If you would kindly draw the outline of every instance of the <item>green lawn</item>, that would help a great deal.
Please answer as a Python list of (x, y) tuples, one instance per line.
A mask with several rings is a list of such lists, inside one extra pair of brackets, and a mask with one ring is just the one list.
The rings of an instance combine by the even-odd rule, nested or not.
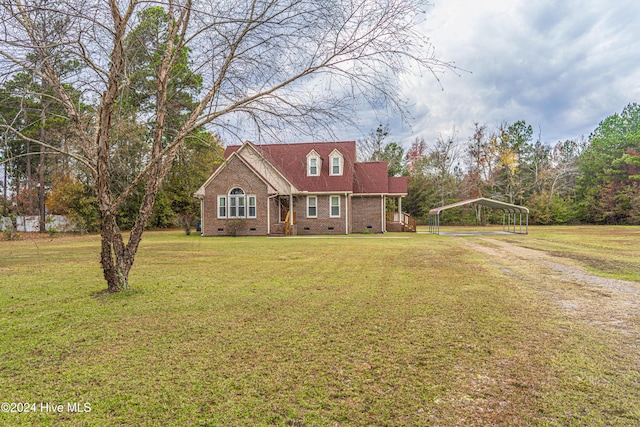
[[(101, 277), (98, 236), (58, 236), (52, 241), (24, 236), (22, 241), (0, 242), (0, 402), (36, 402), (35, 413), (0, 413), (0, 425), (254, 426), (589, 425), (640, 425), (640, 382), (638, 348), (628, 346), (628, 337), (575, 321), (558, 311), (552, 300), (503, 273), (456, 239), (435, 235), (397, 234), (326, 238), (203, 238), (170, 231), (145, 233), (130, 279), (132, 290), (116, 295), (99, 294), (106, 286)], [(523, 240), (519, 244), (565, 254), (597, 271), (637, 280), (638, 253), (619, 250), (638, 242), (638, 228), (608, 228), (610, 235), (627, 230), (609, 249), (593, 248), (604, 228), (587, 228), (593, 235), (583, 251), (576, 243), (588, 231), (568, 228), (531, 228), (531, 235), (497, 237)], [(69, 413), (67, 403), (89, 403), (90, 412)], [(594, 261), (597, 257), (615, 263), (614, 273), (611, 265)], [(65, 406), (61, 413), (51, 412), (59, 403)]]

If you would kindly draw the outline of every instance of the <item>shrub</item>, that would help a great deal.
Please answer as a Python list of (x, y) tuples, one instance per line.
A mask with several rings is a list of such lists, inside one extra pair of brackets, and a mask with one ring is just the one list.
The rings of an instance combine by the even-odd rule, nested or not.
[(180, 214), (176, 215), (175, 220), (176, 225), (184, 229), (186, 235), (190, 235), (191, 231), (191, 228), (195, 226), (196, 222), (196, 218), (195, 214), (189, 213), (185, 214)]

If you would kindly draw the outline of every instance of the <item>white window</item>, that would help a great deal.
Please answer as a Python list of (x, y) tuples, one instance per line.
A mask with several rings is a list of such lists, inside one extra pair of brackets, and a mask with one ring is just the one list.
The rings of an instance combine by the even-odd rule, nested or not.
[(332, 175), (341, 175), (340, 158), (336, 157), (334, 157), (331, 159), (332, 167)]
[(320, 156), (315, 150), (311, 150), (306, 156), (307, 166), (307, 176), (319, 176), (320, 174), (322, 161)]
[(340, 217), (340, 196), (330, 196), (330, 217)]
[(245, 217), (245, 195), (243, 190), (237, 187), (232, 189), (229, 193), (229, 211), (228, 218), (240, 218)]
[(230, 205), (229, 212), (229, 217), (232, 218), (237, 217), (237, 198), (235, 197), (229, 199)]
[(255, 195), (245, 195), (244, 191), (239, 187), (235, 187), (229, 192), (228, 196), (218, 196), (218, 218), (256, 218), (257, 210), (257, 199)]
[(256, 218), (256, 196), (254, 195), (249, 195), (248, 198), (248, 218)]
[(218, 218), (226, 218), (227, 215), (226, 210), (226, 196), (222, 195), (218, 195)]
[(336, 149), (331, 152), (329, 156), (330, 166), (330, 170), (329, 172), (331, 176), (340, 176), (343, 174), (344, 158), (342, 154)]
[(319, 175), (318, 170), (318, 158), (316, 157), (310, 157), (308, 160), (308, 175), (311, 176), (315, 176)]
[(307, 196), (307, 217), (310, 218), (316, 218), (317, 216), (317, 196)]

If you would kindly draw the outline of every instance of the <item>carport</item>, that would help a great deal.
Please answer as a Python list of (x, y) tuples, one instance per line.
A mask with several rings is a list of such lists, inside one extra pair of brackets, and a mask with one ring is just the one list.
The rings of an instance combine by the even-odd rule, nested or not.
[[(445, 210), (468, 205), (477, 206), (485, 206), (494, 209), (498, 209), (503, 211), (503, 222), (502, 226), (503, 232), (522, 234), (528, 234), (528, 225), (529, 209), (523, 206), (516, 205), (486, 198), (475, 198), (435, 208), (429, 211), (429, 232), (435, 234), (440, 234), (440, 213)], [(524, 213), (525, 229), (523, 233), (523, 215)]]

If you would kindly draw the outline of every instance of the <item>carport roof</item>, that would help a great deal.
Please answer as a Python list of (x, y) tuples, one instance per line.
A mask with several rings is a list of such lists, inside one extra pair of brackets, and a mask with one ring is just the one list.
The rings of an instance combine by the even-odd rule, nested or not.
[(470, 199), (432, 209), (429, 211), (429, 215), (439, 215), (443, 210), (466, 205), (480, 205), (502, 210), (506, 212), (515, 213), (529, 213), (529, 209), (523, 206), (516, 205), (486, 198), (477, 198), (475, 199)]

